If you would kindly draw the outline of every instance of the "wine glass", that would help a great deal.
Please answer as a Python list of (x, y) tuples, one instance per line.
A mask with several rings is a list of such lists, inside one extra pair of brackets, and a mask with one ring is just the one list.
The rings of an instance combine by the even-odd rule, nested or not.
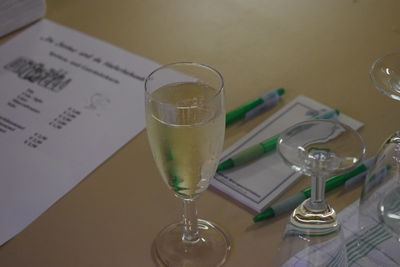
[(179, 62), (162, 66), (151, 73), (145, 80), (145, 102), (147, 134), (154, 159), (164, 181), (177, 197), (183, 200), (183, 220), (168, 226), (159, 233), (154, 242), (155, 255), (159, 263), (169, 266), (221, 266), (225, 261), (231, 248), (228, 236), (217, 224), (198, 218), (195, 206), (195, 201), (202, 192), (206, 190), (210, 183), (210, 179), (214, 176), (223, 146), (225, 127), (225, 115), (223, 93), (223, 78), (219, 72), (206, 65), (190, 62)]
[[(372, 247), (380, 247), (381, 243), (385, 242), (387, 247), (393, 247), (397, 252), (400, 248), (400, 174), (400, 131), (396, 131), (384, 141), (377, 154), (374, 164), (370, 169), (364, 183), (360, 199), (358, 220), (359, 226), (358, 247), (356, 252), (362, 257), (367, 256), (370, 261), (374, 262), (376, 266), (398, 266), (398, 253), (365, 253), (365, 248)], [(375, 87), (381, 92), (393, 99), (400, 101), (400, 53), (397, 52), (388, 54), (377, 59), (372, 65), (370, 71), (370, 78)], [(390, 255), (390, 257), (386, 257), (385, 254)]]
[[(399, 241), (400, 233), (400, 174), (399, 170), (400, 164), (400, 132), (395, 132), (382, 145), (376, 157), (374, 165), (369, 169), (368, 174), (365, 180), (360, 200), (358, 217), (359, 229), (357, 239), (357, 247), (352, 251), (353, 257), (360, 258), (367, 257), (370, 262), (377, 266), (399, 266), (400, 257), (397, 256), (400, 245)], [(387, 251), (371, 253), (369, 248), (377, 248), (378, 251), (382, 250), (381, 245), (383, 242), (385, 248), (391, 247), (396, 252), (391, 251)]]
[(325, 182), (326, 178), (348, 171), (359, 164), (363, 160), (365, 152), (364, 142), (359, 134), (348, 126), (336, 121), (328, 120), (312, 120), (299, 123), (289, 128), (279, 136), (277, 150), (285, 162), (295, 170), (311, 177), (311, 197), (298, 206), (291, 215), (283, 236), (279, 258), (280, 264), (287, 266), (297, 265), (302, 266), (327, 266), (331, 264), (335, 266), (347, 266), (347, 260), (343, 233), (335, 211), (325, 202)]

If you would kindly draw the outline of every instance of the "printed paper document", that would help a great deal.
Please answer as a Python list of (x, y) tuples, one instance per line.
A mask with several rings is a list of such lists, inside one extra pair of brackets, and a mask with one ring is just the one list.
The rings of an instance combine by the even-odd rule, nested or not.
[(46, 20), (41, 20), (0, 47), (0, 145), (1, 149), (0, 158), (0, 245), (22, 230), (56, 201), (144, 128), (144, 79), (158, 64), (76, 31)]

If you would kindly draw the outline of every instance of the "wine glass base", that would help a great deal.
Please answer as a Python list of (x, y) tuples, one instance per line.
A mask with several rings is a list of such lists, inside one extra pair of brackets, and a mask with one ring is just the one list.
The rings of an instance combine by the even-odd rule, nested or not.
[(320, 210), (313, 210), (309, 208), (308, 203), (309, 199), (306, 200), (300, 205), (295, 209), (290, 218), (290, 222), (296, 229), (304, 234), (311, 235), (327, 235), (336, 232), (340, 229), (340, 225), (337, 219), (336, 212), (328, 204), (324, 209)]
[(181, 222), (170, 225), (165, 228), (159, 233), (154, 242), (154, 253), (159, 263), (166, 266), (215, 266), (221, 266), (226, 260), (230, 252), (231, 246), (228, 236), (220, 227), (212, 223), (199, 218), (198, 222), (199, 234), (200, 238), (196, 241), (191, 242), (183, 240), (183, 232), (184, 226)]

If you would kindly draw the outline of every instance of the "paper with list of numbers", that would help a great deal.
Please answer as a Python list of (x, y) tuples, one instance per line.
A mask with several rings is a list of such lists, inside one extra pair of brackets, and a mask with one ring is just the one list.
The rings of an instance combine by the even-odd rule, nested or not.
[(0, 158), (0, 245), (22, 230), (56, 201), (144, 128), (144, 79), (158, 64), (71, 29), (46, 20), (41, 20), (9, 41), (0, 46), (0, 145), (1, 149)]

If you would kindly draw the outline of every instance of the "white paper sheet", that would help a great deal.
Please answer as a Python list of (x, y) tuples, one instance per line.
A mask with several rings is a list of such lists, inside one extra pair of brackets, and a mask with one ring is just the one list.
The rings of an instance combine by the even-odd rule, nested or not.
[(27, 25), (44, 16), (46, 11), (46, 4), (45, 0), (0, 0), (0, 36), (5, 35), (19, 28)]
[[(249, 164), (232, 169), (217, 173), (211, 183), (212, 186), (216, 188), (255, 211), (259, 212), (266, 207), (301, 175), (295, 172), (283, 162), (276, 151)], [(322, 111), (331, 109), (331, 108), (304, 96), (299, 96), (246, 135), (225, 151), (222, 156), (221, 162), (248, 147), (261, 142), (283, 131), (296, 123), (309, 119)], [(358, 129), (364, 124), (341, 113), (338, 120), (350, 126), (355, 129)]]
[(5, 242), (23, 229), (105, 160), (144, 128), (144, 78), (159, 65), (154, 62), (127, 52), (101, 41), (47, 20), (41, 20), (17, 36), (0, 47), (0, 170), (0, 245)]

